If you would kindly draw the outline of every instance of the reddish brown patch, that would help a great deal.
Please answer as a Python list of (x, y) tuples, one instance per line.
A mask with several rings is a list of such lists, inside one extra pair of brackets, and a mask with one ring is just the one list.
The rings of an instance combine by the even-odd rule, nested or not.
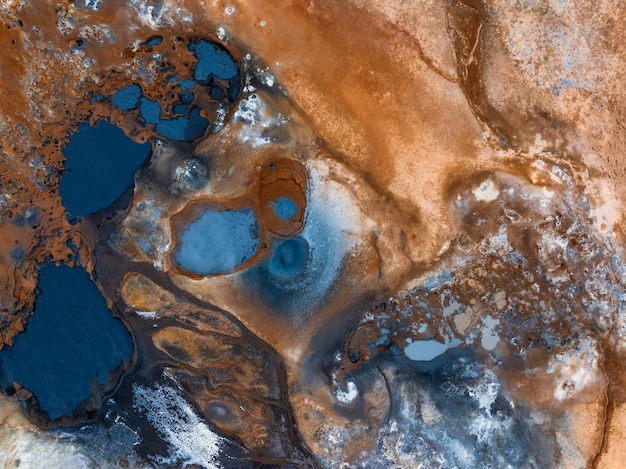
[[(277, 158), (265, 164), (262, 169), (258, 196), (261, 219), (269, 231), (281, 236), (295, 236), (303, 229), (306, 204), (306, 183), (307, 175), (303, 164), (296, 161), (282, 158)], [(291, 219), (285, 220), (277, 216), (272, 206), (272, 202), (280, 197), (290, 198), (297, 204), (297, 212)]]

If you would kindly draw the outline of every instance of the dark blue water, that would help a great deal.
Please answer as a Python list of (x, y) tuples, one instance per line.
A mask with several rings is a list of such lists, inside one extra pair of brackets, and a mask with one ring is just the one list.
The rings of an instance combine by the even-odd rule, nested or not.
[(175, 106), (174, 105), (174, 110), (175, 114), (186, 115), (189, 113), (189, 106), (185, 104), (179, 104)]
[(211, 76), (221, 79), (228, 80), (238, 74), (238, 68), (236, 63), (228, 51), (219, 45), (211, 41), (201, 39), (189, 43), (188, 48), (194, 54), (198, 61), (194, 74), (194, 79), (201, 83), (206, 84)]
[(142, 116), (146, 123), (155, 124), (159, 123), (160, 117), (160, 105), (156, 102), (149, 100), (145, 97), (141, 99), (140, 111)]
[(150, 143), (138, 144), (129, 139), (118, 127), (102, 120), (96, 127), (91, 127), (87, 124), (80, 125), (77, 133), (72, 136), (68, 145), (64, 150), (66, 171), (62, 177), (59, 190), (64, 205), (70, 214), (77, 216), (87, 215), (110, 205), (124, 193), (127, 188), (133, 184), (133, 176), (146, 160), (151, 150)]
[(184, 115), (170, 119), (161, 119), (160, 116), (161, 111), (159, 103), (149, 100), (145, 98), (141, 98), (140, 111), (145, 122), (156, 126), (156, 132), (161, 136), (174, 141), (192, 141), (202, 136), (210, 124), (209, 120), (201, 116), (200, 109), (196, 107), (190, 110), (188, 105), (184, 104), (177, 104), (174, 109), (177, 114), (182, 114)]
[(186, 123), (185, 136), (186, 140), (193, 140), (202, 136), (210, 124), (208, 120), (201, 116), (199, 108), (193, 108), (189, 114), (189, 118), (187, 124)]
[(193, 108), (187, 117), (177, 117), (172, 119), (160, 120), (156, 123), (156, 130), (158, 134), (170, 140), (177, 141), (189, 141), (194, 140), (202, 136), (211, 123), (208, 120), (201, 116), (199, 108)]
[(38, 400), (42, 411), (46, 412), (51, 420), (72, 415), (78, 404), (92, 395), (91, 385), (94, 380), (101, 386), (108, 385), (107, 373), (117, 368), (133, 354), (133, 344), (131, 335), (120, 321), (112, 317), (104, 299), (84, 269), (50, 264), (44, 266), (40, 274), (38, 287), (42, 293), (36, 298), (34, 314), (29, 320), (26, 331), (18, 336), (12, 348), (0, 351), (0, 384), (6, 390), (16, 381), (34, 393)]
[(190, 92), (195, 88), (196, 83), (194, 80), (188, 79), (180, 81), (180, 86), (182, 91), (181, 102), (185, 104), (189, 104), (193, 101), (194, 97), (194, 93)]
[[(123, 112), (139, 108), (144, 124), (152, 124), (160, 137), (173, 141), (193, 141), (203, 136), (211, 124), (210, 120), (202, 116), (199, 108), (193, 105), (196, 93), (208, 93), (211, 99), (219, 102), (234, 101), (239, 97), (241, 80), (237, 63), (226, 49), (220, 45), (209, 40), (199, 39), (190, 42), (187, 47), (194, 55), (197, 61), (193, 70), (193, 79), (181, 79), (172, 68), (164, 69), (162, 73), (171, 74), (167, 81), (173, 84), (174, 92), (178, 97), (174, 107), (175, 116), (169, 119), (162, 119), (162, 109), (159, 102), (152, 101), (143, 96), (141, 88), (138, 84), (132, 84), (121, 89), (112, 96), (112, 103)], [(146, 41), (146, 47), (158, 46), (162, 41), (162, 36), (153, 36)]]
[(136, 108), (140, 97), (141, 97), (142, 93), (140, 86), (136, 84), (133, 84), (119, 90), (113, 97), (114, 104), (122, 110), (126, 111), (132, 109)]
[(196, 83), (195, 81), (190, 79), (185, 79), (187, 80), (183, 80), (180, 82), (181, 90), (185, 93), (186, 93), (190, 91), (195, 87)]
[(170, 140), (179, 141), (185, 141), (186, 128), (189, 120), (184, 117), (179, 117), (174, 119), (164, 120), (160, 120), (156, 125), (156, 130), (158, 134)]
[(160, 45), (163, 41), (163, 37), (159, 36), (152, 36), (145, 42), (145, 46), (149, 48), (151, 47)]
[[(241, 82), (239, 70), (236, 62), (229, 52), (220, 45), (208, 40), (201, 39), (189, 42), (188, 48), (194, 55), (198, 61), (193, 76), (194, 80), (203, 85), (212, 85), (209, 94), (211, 98), (218, 101), (222, 101), (226, 98), (231, 102), (235, 101), (239, 96)], [(223, 88), (221, 84), (214, 82), (214, 79), (225, 80), (228, 84), (227, 88)]]
[(102, 94), (98, 93), (90, 98), (90, 103), (94, 104), (93, 103), (104, 101), (105, 97)]

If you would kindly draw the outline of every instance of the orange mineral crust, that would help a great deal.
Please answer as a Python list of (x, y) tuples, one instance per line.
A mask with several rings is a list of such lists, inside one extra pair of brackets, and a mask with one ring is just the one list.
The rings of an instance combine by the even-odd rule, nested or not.
[[(289, 2), (196, 0), (126, 0), (18, 1), (0, 4), (0, 270), (0, 386), (0, 417), (13, 431), (0, 431), (0, 466), (32, 461), (28, 448), (35, 440), (58, 457), (59, 468), (83, 459), (96, 466), (223, 467), (571, 467), (619, 468), (624, 458), (626, 423), (625, 379), (626, 295), (624, 236), (626, 109), (623, 2), (468, 0), (412, 2), (370, 0)], [(90, 376), (89, 415), (70, 405), (58, 419), (45, 411), (46, 385), (29, 384), (6, 364), (19, 354), (45, 293), (39, 274), (49, 265), (85, 270), (112, 317), (132, 333), (133, 351), (114, 374)], [(90, 424), (92, 434), (53, 441), (19, 416), (16, 401), (39, 426)], [(122, 141), (144, 152), (126, 179), (114, 145)], [(111, 199), (78, 213), (71, 202), (96, 198), (102, 180), (120, 187)], [(79, 140), (90, 128), (116, 136)], [(72, 177), (87, 191), (73, 194)]]
[[(265, 164), (262, 170), (259, 188), (259, 204), (261, 208), (261, 217), (265, 222), (269, 231), (282, 236), (295, 236), (302, 230), (306, 205), (306, 171), (304, 166), (296, 161), (282, 160), (272, 160)], [(291, 200), (291, 203), (295, 204), (294, 213), (291, 217), (281, 217), (274, 208), (275, 202), (279, 198)]]

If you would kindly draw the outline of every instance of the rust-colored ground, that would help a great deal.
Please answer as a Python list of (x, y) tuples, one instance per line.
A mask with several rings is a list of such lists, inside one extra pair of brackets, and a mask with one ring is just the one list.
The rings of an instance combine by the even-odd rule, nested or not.
[[(381, 416), (372, 409), (387, 409), (388, 397), (380, 388), (370, 388), (358, 423), (341, 412), (317, 356), (340, 351), (335, 380), (341, 380), (373, 357), (414, 340), (443, 339), (444, 334), (476, 342), (485, 317), (500, 318), (500, 378), (517, 401), (552, 416), (561, 447), (573, 449), (559, 459), (562, 466), (620, 467), (623, 456), (626, 411), (623, 344), (626, 328), (621, 296), (624, 232), (626, 116), (624, 3), (606, 0), (592, 3), (458, 0), (415, 3), (372, 0), (298, 2), (278, 6), (275, 2), (167, 0), (149, 10), (145, 1), (103, 0), (95, 11), (67, 1), (7, 2), (0, 11), (0, 208), (0, 347), (10, 345), (26, 325), (35, 297), (38, 264), (46, 260), (73, 263), (69, 239), (79, 248), (80, 261), (91, 273), (106, 272), (112, 279), (98, 280), (114, 311), (133, 324), (131, 310), (156, 312), (177, 323), (152, 331), (151, 342), (190, 384), (214, 360), (218, 369), (232, 372), (233, 388), (256, 387), (223, 395), (224, 383), (188, 389), (209, 420), (259, 454), (273, 444), (271, 427), (281, 412), (294, 421), (305, 445), (323, 461), (354, 460), (372, 447)], [(246, 71), (271, 73), (272, 84), (255, 83), (255, 90), (271, 112), (289, 117), (288, 123), (269, 137), (273, 145), (257, 147), (240, 136), (247, 126), (229, 111), (224, 129), (194, 146), (154, 145), (159, 161), (141, 172), (130, 208), (111, 221), (120, 231), (114, 238), (104, 229), (106, 214), (96, 214), (76, 224), (69, 223), (57, 191), (63, 167), (63, 148), (78, 122), (109, 119), (137, 141), (154, 138), (154, 127), (137, 124), (138, 111), (120, 112), (105, 102), (89, 102), (97, 92), (107, 97), (130, 82), (140, 82), (147, 96), (168, 104), (164, 114), (174, 113), (162, 69), (172, 67), (181, 78), (189, 78), (189, 37), (217, 38), (225, 32), (225, 45)], [(282, 313), (259, 299), (241, 271), (230, 277), (197, 278), (172, 266), (169, 255), (194, 203), (255, 209), (266, 245), (242, 270), (266, 258), (273, 241), (303, 232), (313, 178), (346, 208), (345, 219), (351, 237), (332, 287), (320, 300), (297, 300)], [(200, 194), (168, 191), (162, 183), (173, 162), (191, 156), (210, 161), (211, 186)], [(284, 362), (288, 395), (274, 395), (259, 370), (265, 352), (261, 348), (232, 352), (244, 328), (273, 348)], [(117, 256), (160, 272), (152, 278), (114, 268), (115, 259), (96, 259), (96, 242), (108, 243)], [(267, 206), (276, 196), (290, 196), (299, 210), (292, 221), (279, 220)], [(220, 423), (207, 409), (217, 400), (231, 410), (245, 405), (253, 415)], [(452, 282), (425, 292), (419, 288), (430, 274), (443, 268), (455, 272)], [(348, 435), (343, 445), (328, 445), (324, 435), (327, 428), (338, 428)], [(588, 366), (589, 380), (579, 388), (569, 377), (577, 366)], [(579, 345), (589, 338), (595, 359), (577, 362)], [(165, 40), (153, 49), (139, 44), (157, 33)], [(218, 109), (198, 101), (211, 121), (218, 119)], [(373, 346), (383, 329), (390, 329), (390, 343)], [(205, 304), (204, 314), (186, 304), (192, 298)], [(498, 246), (495, 240), (505, 226), (508, 242)], [(139, 239), (149, 239), (153, 254), (141, 249)], [(240, 321), (240, 325), (216, 312), (221, 308)], [(158, 284), (163, 273), (172, 283)], [(250, 361), (234, 363), (243, 353)], [(562, 383), (564, 398), (554, 391)]]

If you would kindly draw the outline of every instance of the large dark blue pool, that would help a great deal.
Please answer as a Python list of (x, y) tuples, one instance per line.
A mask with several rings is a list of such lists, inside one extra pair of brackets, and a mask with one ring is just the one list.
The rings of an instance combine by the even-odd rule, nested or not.
[(108, 374), (130, 359), (133, 353), (132, 337), (121, 321), (112, 317), (105, 301), (85, 270), (79, 267), (57, 266), (50, 263), (44, 265), (40, 275), (38, 287), (41, 292), (36, 300), (34, 313), (28, 322), (26, 331), (19, 335), (11, 348), (0, 350), (0, 385), (6, 390), (14, 387), (14, 382), (21, 384), (33, 393), (39, 402), (40, 410), (48, 415), (50, 420), (72, 415), (79, 404), (92, 396), (93, 389), (108, 390), (115, 384), (109, 382)]
[(126, 136), (123, 131), (108, 122), (102, 121), (95, 127), (85, 124), (80, 125), (77, 133), (72, 136), (64, 151), (66, 171), (63, 175), (60, 184), (60, 194), (64, 205), (69, 213), (74, 216), (84, 216), (109, 206), (124, 193), (133, 182), (134, 175), (148, 157), (152, 146), (148, 143), (142, 144), (136, 143)]

